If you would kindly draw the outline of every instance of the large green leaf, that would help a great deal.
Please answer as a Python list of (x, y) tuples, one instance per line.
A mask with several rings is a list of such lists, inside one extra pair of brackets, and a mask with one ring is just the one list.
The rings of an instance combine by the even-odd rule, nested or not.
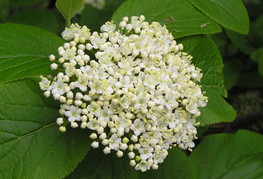
[(180, 41), (184, 46), (184, 51), (185, 51), (193, 56), (193, 63), (202, 70), (203, 76), (201, 82), (202, 88), (206, 93), (208, 97), (208, 106), (201, 108), (201, 112), (200, 121), (202, 126), (214, 123), (223, 122), (229, 122), (235, 120), (235, 112), (233, 108), (221, 97), (226, 95), (226, 91), (224, 86), (223, 73), (222, 74), (223, 67), (223, 63), (219, 52), (214, 42), (210, 39), (204, 36), (197, 36), (193, 37), (184, 38)]
[(161, 23), (166, 25), (170, 32), (172, 32), (175, 38), (187, 36), (197, 34), (211, 34), (216, 33), (221, 31), (221, 28), (213, 20), (208, 17), (204, 15), (194, 7), (188, 2), (184, 0), (167, 0), (163, 1), (157, 0), (128, 0), (121, 5), (117, 10), (112, 18), (117, 24), (124, 16), (143, 15), (146, 17), (146, 21), (150, 22), (153, 21), (157, 21)]
[(19, 80), (19, 81), (2, 84), (0, 86), (0, 167), (0, 178), (45, 178), (59, 179), (70, 173), (84, 157), (89, 149), (88, 137), (84, 132), (78, 131), (69, 131), (65, 134), (58, 131), (58, 127), (55, 122), (55, 120), (58, 115), (58, 105), (51, 100), (44, 99), (43, 95), (38, 86), (39, 79), (35, 80), (29, 79)]
[(227, 179), (233, 178), (252, 179), (258, 178), (263, 176), (263, 137), (262, 135), (247, 131), (240, 131), (235, 134), (218, 134), (209, 136), (204, 139), (201, 143), (194, 151), (190, 157), (191, 162), (196, 166), (196, 173), (198, 174), (198, 178), (203, 178), (210, 179), (214, 178)]
[(164, 160), (164, 163), (160, 164), (159, 168), (158, 170), (154, 170), (148, 171), (144, 173), (140, 173), (139, 178), (142, 179), (188, 179), (186, 178), (192, 179), (196, 179), (196, 174), (193, 166), (188, 158), (185, 153), (181, 150), (177, 148), (175, 148), (171, 150), (170, 149), (168, 157)]
[(141, 179), (160, 179), (158, 178), (167, 179), (182, 179), (209, 179), (213, 178), (228, 179), (234, 178), (253, 179), (263, 176), (263, 137), (262, 135), (247, 131), (240, 131), (235, 134), (221, 134), (211, 135), (205, 138), (197, 147), (188, 158), (183, 152), (178, 149), (171, 149), (167, 158), (157, 171), (148, 171), (145, 173), (139, 175)]
[[(106, 155), (101, 151), (97, 149), (95, 150), (90, 150), (86, 158), (78, 167), (74, 172), (67, 177), (67, 179), (83, 178), (88, 179), (118, 179), (122, 178), (129, 179), (157, 179), (161, 178), (166, 179), (175, 178), (173, 179), (186, 178), (190, 178), (192, 179), (196, 177), (194, 172), (194, 169), (187, 157), (181, 150), (176, 148), (169, 151), (169, 156), (165, 160), (163, 164), (161, 164), (158, 170), (154, 170), (148, 171), (144, 173), (137, 171), (129, 165), (129, 161), (125, 155), (123, 158), (117, 158), (115, 152), (109, 155)], [(179, 164), (175, 161), (180, 161), (180, 166)]]
[(36, 76), (43, 75), (47, 75), (51, 74), (50, 65), (51, 64), (48, 59), (48, 56), (53, 53), (56, 54), (56, 49), (65, 42), (60, 38), (53, 34), (44, 30), (30, 26), (13, 24), (1, 24), (0, 27), (0, 74), (0, 83), (6, 82), (23, 78)]
[(149, 171), (139, 175), (141, 179), (160, 179), (158, 178), (169, 179), (182, 179), (213, 179), (211, 178), (220, 179), (230, 179), (234, 178), (247, 179), (255, 179), (263, 176), (263, 137), (262, 135), (247, 131), (240, 131), (235, 134), (221, 134), (211, 135), (205, 138), (197, 147), (188, 158), (183, 152), (178, 149), (171, 149), (167, 158), (157, 171)]
[(94, 149), (96, 150), (90, 150), (88, 154), (85, 159), (72, 174), (67, 177), (67, 179), (85, 178), (86, 179), (136, 179), (138, 174), (134, 168), (129, 165), (129, 162), (126, 156), (118, 159), (115, 153), (116, 152), (106, 155), (100, 150), (98, 149)]
[(96, 150), (91, 150), (88, 154), (86, 158), (71, 175), (68, 176), (67, 179), (75, 178), (96, 179), (117, 179), (121, 178), (144, 179), (178, 179), (184, 179), (189, 178), (193, 179), (214, 178), (225, 178), (223, 179), (234, 178), (254, 179), (263, 175), (263, 142), (262, 144), (263, 137), (262, 135), (247, 131), (240, 131), (235, 134), (217, 134), (206, 137), (197, 147), (189, 157), (186, 156), (184, 152), (177, 148), (170, 150), (168, 155), (163, 164), (160, 165), (158, 170), (151, 170), (144, 173), (135, 170), (130, 167), (127, 160), (125, 159), (116, 158), (115, 154), (105, 155), (100, 151)]
[(240, 0), (187, 0), (190, 2), (206, 15), (210, 17), (218, 23), (225, 27), (229, 29), (243, 34), (247, 34), (249, 30), (249, 20), (247, 12), (242, 1)]

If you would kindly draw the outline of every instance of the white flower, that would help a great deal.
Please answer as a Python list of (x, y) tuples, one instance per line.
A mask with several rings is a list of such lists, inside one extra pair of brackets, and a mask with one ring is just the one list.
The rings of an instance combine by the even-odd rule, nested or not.
[(69, 108), (69, 110), (65, 112), (65, 116), (67, 116), (69, 121), (72, 122), (76, 121), (80, 121), (80, 116), (81, 118), (80, 113), (81, 115), (81, 109), (78, 108), (73, 105), (72, 104)]
[(55, 94), (63, 95), (65, 92), (66, 94), (66, 92), (68, 85), (68, 84), (64, 82), (62, 78), (58, 78), (56, 82), (54, 82), (51, 84), (52, 88), (52, 92), (53, 96)]
[(164, 149), (160, 151), (156, 151), (154, 154), (154, 163), (159, 164), (157, 163), (162, 163), (168, 154), (167, 150)]
[(116, 133), (115, 135), (114, 133), (109, 139), (109, 147), (114, 150), (118, 150), (119, 148), (119, 146), (121, 142), (121, 138), (117, 137)]
[(128, 155), (130, 159), (134, 158), (135, 157), (135, 153), (133, 152), (129, 152)]
[(89, 38), (90, 34), (90, 30), (85, 26), (82, 27), (77, 24), (72, 24), (70, 27), (65, 29), (62, 33), (62, 35), (63, 39), (67, 40), (71, 40), (74, 39), (74, 36), (82, 37), (87, 40)]
[(112, 151), (111, 150), (109, 147), (105, 147), (103, 151), (105, 155), (106, 154), (108, 154)]
[(54, 63), (51, 64), (51, 69), (54, 70), (56, 70), (58, 68), (58, 64)]
[(111, 32), (115, 31), (116, 27), (116, 25), (112, 23), (108, 23), (106, 22), (105, 24), (101, 26), (100, 30), (103, 32)]
[(148, 164), (150, 163), (146, 162), (148, 161), (142, 160), (140, 163), (135, 166), (136, 171), (137, 170), (141, 170), (143, 172), (147, 171), (147, 170), (152, 166)]
[(39, 82), (39, 83), (41, 90), (45, 90), (46, 91), (47, 90), (48, 91), (52, 89), (52, 86), (50, 86), (51, 82), (45, 77), (41, 76), (41, 82)]
[(63, 54), (63, 58), (66, 60), (70, 60), (74, 58), (76, 54), (76, 51), (72, 49), (66, 49)]
[(57, 118), (56, 122), (57, 122), (58, 125), (62, 125), (63, 123), (63, 118)]
[(52, 53), (49, 57), (50, 62), (51, 61), (55, 61), (55, 57)]
[(141, 134), (143, 132), (145, 132), (144, 122), (139, 119), (136, 119), (133, 124), (132, 124), (130, 128), (133, 130), (135, 135), (137, 136)]
[(147, 160), (147, 159), (152, 157), (153, 156), (152, 151), (153, 153), (153, 148), (151, 147), (143, 147), (145, 148), (140, 148), (139, 150), (140, 156), (142, 160)]
[(93, 33), (90, 39), (91, 39), (91, 44), (92, 44), (94, 49), (98, 49), (99, 47), (100, 46), (106, 42), (106, 39), (102, 37), (101, 38), (97, 32), (93, 32)]
[(100, 122), (99, 124), (98, 120), (94, 119), (93, 119), (89, 120), (89, 122), (87, 123), (87, 127), (90, 129), (94, 130), (98, 129), (99, 125), (100, 127)]
[(80, 89), (82, 91), (87, 91), (87, 87), (89, 80), (88, 82), (89, 77), (86, 75), (80, 75), (78, 78), (78, 79), (74, 84), (75, 87)]
[[(168, 154), (168, 149), (175, 145), (182, 149), (191, 151), (194, 146), (193, 140), (197, 138), (196, 118), (201, 115), (200, 107), (205, 107), (208, 99), (203, 94), (201, 87), (197, 82), (201, 80), (202, 74), (200, 69), (195, 67), (191, 61), (192, 57), (183, 51), (183, 44), (177, 44), (172, 35), (165, 27), (156, 22), (147, 23), (144, 16), (134, 16), (130, 18), (124, 17), (118, 26), (111, 22), (105, 23), (101, 28), (102, 33), (96, 32), (91, 33), (86, 26), (81, 27), (77, 24), (73, 24), (62, 32), (62, 37), (69, 41), (57, 49), (60, 56), (58, 60), (51, 54), (49, 58), (52, 63), (51, 67), (59, 73), (53, 77), (41, 77), (40, 88), (44, 91), (44, 95), (48, 97), (52, 94), (54, 99), (61, 103), (60, 110), (61, 117), (57, 119), (57, 124), (62, 126), (58, 129), (65, 133), (67, 120), (73, 128), (87, 128), (93, 131), (89, 138), (93, 141), (91, 146), (96, 149), (101, 143), (104, 147), (103, 153), (108, 154), (113, 150), (117, 151), (117, 156), (121, 158), (127, 149), (130, 160), (130, 164), (138, 170), (144, 171), (158, 168), (158, 164), (162, 163)], [(120, 26), (120, 30), (115, 28)]]
[(119, 150), (118, 150), (116, 154), (118, 158), (119, 157), (122, 157), (123, 156), (123, 152)]
[(91, 146), (94, 148), (98, 148), (99, 146), (99, 142), (93, 141), (95, 142), (92, 142)]

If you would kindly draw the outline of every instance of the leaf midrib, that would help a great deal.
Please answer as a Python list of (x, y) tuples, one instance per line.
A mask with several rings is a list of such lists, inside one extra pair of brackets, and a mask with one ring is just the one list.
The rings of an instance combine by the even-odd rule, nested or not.
[[(50, 123), (39, 128), (38, 129), (31, 132), (25, 134), (16, 138), (14, 138), (1, 144), (0, 145), (1, 146), (5, 145), (6, 144), (15, 140), (21, 140), (26, 137), (31, 135), (35, 135), (35, 133), (40, 132), (38, 131), (44, 130), (44, 129), (52, 126), (56, 124), (56, 122), (51, 122), (53, 123)], [(0, 161), (2, 158), (4, 157), (0, 158)]]

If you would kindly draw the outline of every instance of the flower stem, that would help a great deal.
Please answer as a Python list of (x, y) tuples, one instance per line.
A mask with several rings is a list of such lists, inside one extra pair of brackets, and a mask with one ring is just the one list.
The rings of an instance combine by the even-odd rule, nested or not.
[(66, 18), (65, 21), (66, 19), (66, 26), (69, 27), (70, 27), (71, 23), (70, 19), (71, 20), (70, 18)]

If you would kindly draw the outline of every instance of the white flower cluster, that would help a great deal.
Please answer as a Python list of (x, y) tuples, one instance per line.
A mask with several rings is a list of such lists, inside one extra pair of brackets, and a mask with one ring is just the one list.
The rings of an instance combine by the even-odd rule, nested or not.
[(98, 9), (103, 9), (106, 3), (106, 0), (85, 0), (85, 2), (84, 0), (85, 4), (87, 4), (97, 8)]
[(59, 100), (61, 104), (60, 113), (61, 117), (57, 119), (57, 124), (61, 125), (60, 130), (65, 131), (68, 123), (74, 128), (78, 127), (90, 129), (94, 131), (89, 137), (94, 140), (91, 146), (95, 148), (103, 146), (105, 155), (113, 150), (117, 152), (117, 156), (122, 157), (125, 151), (130, 159), (130, 164), (138, 170), (145, 171), (151, 168), (158, 169), (158, 163), (162, 163), (168, 154), (168, 149), (174, 146), (190, 150), (196, 145), (192, 142), (196, 137), (197, 132), (196, 127), (196, 117), (200, 116), (199, 108), (207, 105), (207, 98), (202, 94), (201, 87), (196, 82), (200, 81), (202, 74), (191, 62), (192, 57), (185, 52), (181, 52), (183, 45), (176, 42), (166, 28), (157, 22), (147, 23), (144, 16), (134, 16), (129, 20), (126, 16), (119, 24), (119, 31), (113, 22), (107, 22), (101, 28), (101, 33), (95, 32), (91, 33), (86, 26), (81, 27), (74, 23), (62, 33), (62, 37), (69, 42), (58, 48), (59, 57), (56, 61), (55, 55), (50, 55), (51, 68), (60, 72), (52, 79), (43, 77), (40, 86), (46, 97), (53, 95), (54, 99)]

